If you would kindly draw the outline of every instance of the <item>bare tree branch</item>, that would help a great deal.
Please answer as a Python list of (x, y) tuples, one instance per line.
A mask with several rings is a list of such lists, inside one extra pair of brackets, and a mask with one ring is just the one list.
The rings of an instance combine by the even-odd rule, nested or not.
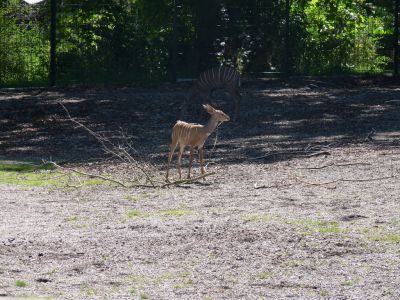
[[(98, 141), (101, 145), (105, 153), (110, 154), (120, 159), (121, 161), (129, 163), (141, 172), (146, 177), (146, 181), (150, 183), (152, 187), (156, 187), (156, 186), (150, 175), (145, 168), (142, 167), (129, 153), (124, 147), (120, 147), (116, 146), (110, 141), (92, 130), (86, 126), (82, 123), (71, 117), (70, 113), (63, 103), (59, 102), (60, 106), (64, 109), (69, 120), (85, 130)], [(118, 185), (124, 186), (123, 182), (119, 182)], [(131, 146), (129, 143), (128, 145), (130, 148)]]
[(209, 172), (211, 173), (206, 173), (199, 176), (187, 179), (182, 179), (171, 182), (166, 183), (160, 186), (162, 188), (163, 188), (175, 185), (183, 184), (192, 183), (204, 178), (215, 174), (215, 172)]
[(73, 168), (66, 168), (61, 166), (54, 162), (50, 161), (47, 163), (51, 163), (54, 166), (59, 169), (66, 170), (82, 175), (91, 178), (98, 178), (103, 180), (106, 181), (115, 183), (125, 188), (128, 188), (128, 186), (122, 182), (118, 180), (100, 175), (95, 174), (91, 174), (81, 171), (77, 170)]

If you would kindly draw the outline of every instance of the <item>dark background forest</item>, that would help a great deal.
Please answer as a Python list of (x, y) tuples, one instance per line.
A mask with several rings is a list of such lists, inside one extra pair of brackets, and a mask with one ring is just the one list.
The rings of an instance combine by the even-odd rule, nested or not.
[[(205, 0), (123, 0), (101, 1), (77, 0), (60, 0), (56, 2), (56, 62), (55, 75), (58, 85), (71, 84), (122, 84), (140, 82), (174, 81), (178, 78), (194, 78), (203, 70), (219, 64), (235, 66), (245, 77), (260, 77), (282, 75), (381, 74), (393, 72), (394, 48), (394, 11), (395, 1), (387, 0), (366, 1), (362, 0)], [(0, 7), (0, 86), (27, 86), (48, 84), (50, 71), (51, 1), (47, 0), (34, 5), (18, 0), (2, 0)]]

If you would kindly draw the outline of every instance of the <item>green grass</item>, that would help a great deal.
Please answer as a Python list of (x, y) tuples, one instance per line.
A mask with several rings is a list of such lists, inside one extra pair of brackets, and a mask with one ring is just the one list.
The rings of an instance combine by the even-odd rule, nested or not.
[(328, 234), (338, 234), (343, 232), (343, 230), (339, 228), (337, 223), (335, 222), (331, 223), (329, 223), (318, 227), (317, 230), (319, 233)]
[(134, 202), (136, 202), (140, 200), (144, 200), (148, 199), (155, 198), (159, 197), (161, 194), (158, 190), (157, 192), (145, 192), (138, 194), (125, 194), (123, 197), (123, 199), (128, 200)]
[(270, 272), (262, 272), (258, 274), (257, 273), (257, 278), (260, 279), (264, 280), (265, 279), (271, 278), (273, 274)]
[(269, 216), (265, 214), (246, 214), (241, 216), (241, 219), (245, 221), (262, 222), (268, 222), (272, 220), (273, 219)]
[(193, 212), (189, 210), (170, 210), (151, 212), (144, 212), (137, 210), (130, 210), (127, 214), (128, 218), (139, 218), (160, 217), (180, 217), (184, 216), (191, 215)]
[(324, 234), (339, 234), (344, 233), (347, 231), (345, 230), (340, 228), (338, 222), (322, 220), (300, 219), (298, 220), (285, 220), (286, 225), (287, 224), (294, 225), (300, 225), (304, 227), (306, 229), (305, 234), (313, 234), (317, 233)]
[[(63, 173), (56, 171), (54, 165), (49, 163), (43, 164), (17, 163), (8, 163), (0, 162), (0, 184), (4, 184), (28, 187), (51, 187), (55, 188), (60, 187), (67, 187), (69, 182), (69, 176)], [(80, 177), (80, 184), (84, 186), (89, 186), (107, 184), (111, 184), (108, 182), (98, 178), (87, 179)]]
[(374, 234), (376, 235), (371, 235), (367, 237), (369, 240), (382, 242), (399, 243), (400, 243), (400, 234)]
[(41, 164), (39, 165), (24, 163), (0, 163), (0, 172), (31, 172), (41, 170), (54, 170), (55, 168), (52, 164), (48, 163)]
[(342, 286), (349, 286), (349, 287), (354, 285), (354, 282), (350, 280), (347, 280), (341, 283)]
[(26, 282), (22, 280), (17, 280), (15, 283), (16, 286), (19, 287), (26, 287), (28, 286), (27, 282)]
[(192, 214), (192, 211), (188, 210), (166, 210), (168, 211), (163, 211), (159, 212), (160, 217), (161, 216), (170, 217), (177, 217), (184, 216)]
[(61, 186), (62, 182), (67, 180), (65, 175), (58, 172), (54, 171), (54, 166), (50, 164), (42, 164), (38, 165), (22, 163), (0, 163), (0, 184), (7, 184), (25, 186), (29, 187), (42, 186)]
[(128, 212), (127, 215), (130, 218), (147, 218), (151, 216), (151, 214), (149, 213), (143, 212), (136, 210), (132, 210)]

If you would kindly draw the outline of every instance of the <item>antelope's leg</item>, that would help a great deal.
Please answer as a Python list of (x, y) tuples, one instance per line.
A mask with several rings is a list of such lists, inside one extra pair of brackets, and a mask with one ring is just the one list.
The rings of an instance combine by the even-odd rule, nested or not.
[(166, 177), (166, 181), (168, 181), (169, 173), (170, 164), (174, 153), (177, 145), (177, 143), (171, 143), (170, 148), (170, 152), (169, 152), (167, 168)]
[(187, 178), (190, 179), (190, 173), (192, 165), (193, 160), (193, 156), (194, 148), (193, 146), (190, 146), (190, 152), (189, 167), (188, 174)]
[(198, 148), (199, 153), (199, 157), (201, 169), (201, 174), (203, 175), (205, 174), (204, 165), (204, 160), (203, 162), (204, 156), (204, 148), (202, 147), (200, 148)]
[(181, 161), (182, 155), (184, 151), (185, 145), (180, 144), (180, 148), (179, 153), (177, 164), (179, 175), (179, 179), (181, 179)]

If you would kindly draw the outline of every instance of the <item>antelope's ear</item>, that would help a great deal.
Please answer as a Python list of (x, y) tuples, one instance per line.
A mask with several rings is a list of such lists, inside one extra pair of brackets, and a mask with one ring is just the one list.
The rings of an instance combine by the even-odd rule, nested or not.
[(215, 111), (215, 110), (211, 105), (207, 104), (203, 104), (203, 108), (210, 114), (214, 113)]

